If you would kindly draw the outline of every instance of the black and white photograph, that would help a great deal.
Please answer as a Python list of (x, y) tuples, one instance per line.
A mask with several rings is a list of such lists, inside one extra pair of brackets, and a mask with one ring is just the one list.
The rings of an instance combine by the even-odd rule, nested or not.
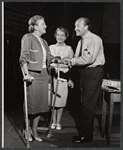
[(7, 1), (2, 3), (2, 133), (2, 148), (114, 148), (118, 149), (122, 147), (122, 142), (121, 95), (121, 32), (122, 28), (121, 2), (119, 1), (100, 2), (72, 1), (56, 1), (52, 2), (48, 1)]

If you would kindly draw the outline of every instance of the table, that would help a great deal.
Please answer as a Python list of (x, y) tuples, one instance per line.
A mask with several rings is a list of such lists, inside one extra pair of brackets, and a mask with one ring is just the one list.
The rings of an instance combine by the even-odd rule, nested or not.
[(111, 134), (112, 120), (113, 115), (114, 103), (116, 102), (120, 102), (121, 100), (121, 92), (120, 90), (116, 90), (105, 87), (102, 87), (103, 93), (103, 99), (102, 114), (102, 134), (101, 132), (102, 136), (103, 137), (104, 137), (105, 131), (106, 119), (106, 115), (107, 105), (109, 102), (108, 116), (109, 114), (108, 127), (107, 142), (108, 146), (110, 143)]

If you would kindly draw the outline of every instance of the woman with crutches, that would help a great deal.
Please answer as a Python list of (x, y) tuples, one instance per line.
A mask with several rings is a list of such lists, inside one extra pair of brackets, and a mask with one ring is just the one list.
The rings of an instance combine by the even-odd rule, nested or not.
[[(53, 113), (54, 111), (53, 117), (53, 121), (51, 125), (51, 129), (61, 130), (62, 129), (61, 120), (64, 108), (66, 105), (68, 93), (68, 87), (69, 85), (72, 89), (73, 87), (73, 83), (70, 79), (69, 67), (67, 65), (63, 64), (59, 64), (58, 66), (60, 73), (60, 78), (64, 79), (63, 80), (59, 80), (59, 83), (56, 98), (55, 107)], [(54, 57), (60, 57), (61, 59), (61, 61), (64, 57), (73, 58), (74, 53), (71, 47), (65, 44), (65, 41), (69, 35), (69, 33), (67, 29), (62, 27), (60, 27), (56, 29), (55, 36), (57, 43), (49, 46), (51, 53)], [(54, 83), (54, 89), (56, 88), (57, 82), (57, 76), (55, 79), (55, 76), (53, 81)], [(58, 73), (57, 66), (57, 64), (53, 64), (50, 66), (53, 66), (56, 70), (57, 74)], [(53, 96), (53, 101), (54, 99), (55, 93)]]
[[(28, 132), (29, 137), (29, 141), (32, 141), (32, 137), (37, 141), (42, 141), (37, 132), (37, 128), (39, 121), (41, 113), (47, 112), (49, 111), (48, 102), (48, 71), (47, 71), (51, 60), (55, 58), (50, 54), (50, 51), (47, 43), (41, 36), (46, 33), (46, 25), (43, 17), (38, 15), (34, 15), (36, 16), (31, 17), (29, 21), (28, 22), (29, 27), (28, 29), (30, 33), (25, 34), (22, 38), (21, 43), (21, 49), (20, 62), (24, 75), (24, 80), (26, 80), (27, 100), (28, 120), (29, 134)], [(24, 128), (24, 133), (26, 140), (27, 138), (27, 132)]]

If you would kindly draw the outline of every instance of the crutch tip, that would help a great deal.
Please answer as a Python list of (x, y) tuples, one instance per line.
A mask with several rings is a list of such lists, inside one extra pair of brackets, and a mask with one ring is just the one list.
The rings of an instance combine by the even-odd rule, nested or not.
[(31, 145), (27, 144), (27, 148), (30, 148), (30, 146)]
[(47, 138), (50, 138), (51, 136), (51, 134), (49, 134), (48, 133)]

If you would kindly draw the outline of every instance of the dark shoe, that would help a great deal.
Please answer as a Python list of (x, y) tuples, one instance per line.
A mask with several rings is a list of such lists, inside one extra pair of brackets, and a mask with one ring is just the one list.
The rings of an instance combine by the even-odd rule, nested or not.
[(77, 140), (81, 139), (82, 136), (73, 136), (72, 139)]
[(84, 136), (78, 139), (77, 138), (71, 142), (79, 144), (84, 143), (89, 143), (93, 140), (90, 138), (85, 138)]

